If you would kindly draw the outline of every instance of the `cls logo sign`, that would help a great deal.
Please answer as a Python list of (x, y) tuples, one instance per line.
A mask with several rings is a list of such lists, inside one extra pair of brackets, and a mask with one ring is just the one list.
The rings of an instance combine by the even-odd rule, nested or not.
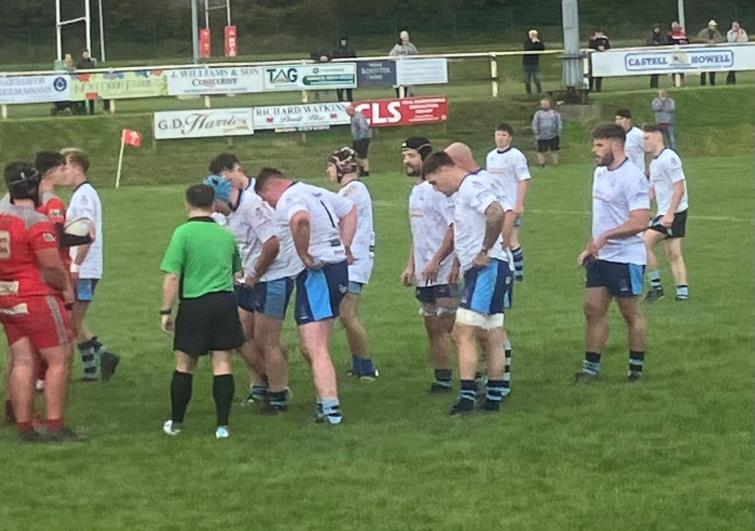
[(266, 71), (269, 84), (294, 83), (298, 80), (298, 69), (294, 68), (268, 68)]

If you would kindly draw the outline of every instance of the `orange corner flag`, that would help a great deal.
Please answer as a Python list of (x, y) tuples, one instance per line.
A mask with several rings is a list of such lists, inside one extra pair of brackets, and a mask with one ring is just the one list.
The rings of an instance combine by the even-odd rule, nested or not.
[(127, 129), (123, 129), (122, 134), (123, 143), (130, 145), (134, 147), (139, 147), (142, 145), (143, 135), (139, 132), (135, 130)]

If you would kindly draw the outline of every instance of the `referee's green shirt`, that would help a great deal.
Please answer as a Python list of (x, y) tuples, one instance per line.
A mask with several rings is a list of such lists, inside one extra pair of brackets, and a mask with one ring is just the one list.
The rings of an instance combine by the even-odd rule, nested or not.
[(222, 292), (234, 292), (234, 273), (242, 270), (240, 257), (235, 238), (231, 232), (218, 225), (209, 217), (196, 217), (190, 219), (175, 230), (160, 267), (163, 272), (177, 274), (181, 278), (180, 299), (197, 298), (209, 293)]

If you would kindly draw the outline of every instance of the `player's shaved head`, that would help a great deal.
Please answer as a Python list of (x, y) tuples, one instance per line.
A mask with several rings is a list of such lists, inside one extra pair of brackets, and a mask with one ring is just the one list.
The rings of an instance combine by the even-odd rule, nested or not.
[(476, 162), (470, 147), (462, 142), (456, 142), (449, 145), (444, 151), (453, 160), (453, 164), (464, 170), (469, 172), (477, 170), (479, 167)]

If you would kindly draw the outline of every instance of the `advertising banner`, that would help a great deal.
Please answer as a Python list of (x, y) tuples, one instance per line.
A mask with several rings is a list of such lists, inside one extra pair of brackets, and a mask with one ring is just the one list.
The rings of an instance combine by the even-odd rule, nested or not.
[(167, 96), (167, 77), (162, 70), (143, 70), (139, 71), (102, 73), (74, 75), (71, 86), (71, 100), (81, 101), (98, 97), (104, 99), (117, 99)]
[(263, 76), (263, 71), (261, 67), (199, 67), (166, 71), (167, 81), (167, 91), (170, 96), (185, 95), (197, 95), (243, 93), (255, 93), (264, 91)]
[(230, 57), (232, 58), (238, 56), (238, 38), (237, 27), (233, 25), (230, 25), (225, 27), (224, 31), (225, 43), (224, 49), (225, 57)]
[(357, 73), (358, 87), (381, 86), (392, 86), (397, 84), (396, 61), (392, 60), (385, 60), (381, 61), (359, 61), (357, 64)]
[(71, 84), (69, 75), (30, 76), (0, 77), (0, 104), (19, 104), (66, 101), (71, 101)]
[(347, 103), (321, 103), (319, 104), (308, 104), (256, 107), (252, 109), (254, 117), (254, 129), (259, 130), (275, 130), (279, 132), (296, 131), (303, 131), (317, 129), (325, 129), (335, 125), (344, 125), (350, 123), (350, 118), (345, 110)]
[(401, 86), (435, 84), (448, 84), (448, 63), (446, 58), (411, 59), (407, 58), (402, 58), (396, 62), (397, 78), (397, 84)]
[(446, 97), (420, 97), (413, 98), (378, 100), (355, 103), (355, 109), (364, 113), (372, 127), (381, 127), (404, 126), (443, 122), (448, 120), (448, 101)]
[(211, 30), (208, 28), (204, 28), (199, 30), (199, 50), (201, 58), (210, 58), (212, 53)]
[(702, 47), (686, 47), (663, 49), (610, 50), (605, 52), (591, 54), (591, 58), (594, 76), (604, 77), (638, 75), (693, 72), (744, 70), (755, 70), (755, 45), (739, 45)]
[(265, 91), (318, 90), (356, 88), (356, 63), (319, 63), (318, 64), (296, 65), (277, 65), (264, 68), (264, 87)]
[(252, 135), (254, 131), (252, 112), (252, 108), (231, 108), (227, 109), (209, 109), (189, 111), (180, 111), (158, 112), (154, 114), (154, 137), (159, 140), (166, 139), (176, 139)]

